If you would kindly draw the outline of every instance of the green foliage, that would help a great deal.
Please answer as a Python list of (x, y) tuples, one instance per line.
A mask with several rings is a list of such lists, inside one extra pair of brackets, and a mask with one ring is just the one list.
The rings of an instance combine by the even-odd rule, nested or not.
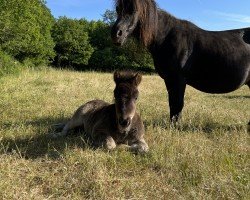
[[(122, 47), (118, 47), (114, 46), (111, 40), (110, 34), (111, 30), (111, 26), (109, 24), (99, 21), (95, 22), (93, 21), (89, 23), (89, 27), (90, 43), (94, 47), (95, 51), (91, 57), (89, 62), (89, 66), (91, 69), (105, 71), (110, 71), (116, 69), (133, 69), (150, 72), (154, 69), (153, 65), (153, 61), (150, 55), (145, 48), (140, 45), (135, 39), (129, 39), (127, 43)], [(105, 22), (105, 17), (104, 20)]]
[(53, 50), (54, 44), (53, 40), (51, 36), (51, 30), (54, 20), (49, 10), (45, 5), (45, 2), (40, 0), (32, 0), (28, 1), (22, 0), (0, 0), (0, 45), (1, 49), (18, 60), (22, 62), (28, 61), (30, 63), (36, 65), (44, 63), (48, 63), (54, 56), (54, 52)]
[(118, 55), (114, 48), (107, 48), (100, 50), (96, 50), (90, 60), (90, 65), (92, 69), (100, 71), (111, 71), (115, 69), (120, 69), (124, 68), (129, 65), (127, 58), (123, 55), (122, 54)]
[(61, 67), (66, 66), (83, 65), (87, 65), (89, 59), (93, 53), (93, 49), (89, 42), (89, 38), (88, 33), (86, 29), (86, 21), (82, 20), (71, 19), (64, 17), (60, 17), (56, 22), (53, 28), (52, 35), (56, 44), (55, 49), (57, 55), (55, 61), (57, 66)]
[[(125, 56), (128, 60), (129, 63), (131, 67), (140, 70), (147, 71), (149, 72), (154, 71), (154, 66), (152, 58), (150, 54), (145, 47), (144, 47), (136, 40), (132, 38), (127, 41), (126, 46), (125, 44), (122, 48), (122, 51)], [(127, 65), (126, 67), (128, 67)]]
[(88, 23), (88, 30), (90, 38), (90, 42), (92, 46), (93, 46), (95, 50), (103, 50), (103, 49), (112, 47), (112, 43), (110, 35), (110, 26), (107, 24), (99, 20), (100, 21), (92, 21)]
[(42, 0), (32, 0), (28, 3), (23, 0), (0, 0), (0, 47), (3, 51), (0, 58), (5, 67), (5, 71), (9, 67), (11, 72), (13, 64), (7, 65), (7, 60), (16, 60), (26, 66), (35, 66), (43, 64), (47, 64), (52, 61), (55, 66), (60, 67), (68, 67), (76, 69), (84, 70), (88, 69), (102, 71), (110, 71), (116, 69), (134, 69), (144, 71), (153, 71), (153, 62), (149, 53), (135, 40), (131, 39), (122, 47), (117, 47), (113, 45), (110, 35), (112, 25), (116, 19), (116, 13), (111, 10), (107, 10), (103, 16), (103, 21), (88, 21), (85, 19), (72, 19), (65, 17), (61, 17), (55, 21), (50, 11), (46, 6), (46, 2)]
[(135, 45), (135, 41), (130, 41), (126, 46), (122, 48), (114, 47), (108, 47), (100, 50), (96, 50), (93, 54), (89, 62), (90, 67), (95, 70), (102, 71), (111, 71), (115, 69), (132, 69), (147, 72), (151, 72), (154, 70), (151, 57), (145, 49), (137, 47), (135, 51), (131, 51), (130, 47), (134, 47), (132, 46)]
[(111, 40), (110, 33), (111, 29), (110, 25), (101, 21), (88, 21), (84, 19), (76, 20), (78, 19), (70, 19), (66, 17), (62, 17), (58, 19), (53, 28), (52, 35), (56, 44), (55, 50), (57, 54), (55, 61), (55, 65), (58, 67), (71, 67), (83, 70), (88, 69), (102, 71), (111, 71), (115, 69), (135, 69), (145, 71), (152, 71), (153, 69), (152, 59), (148, 52), (135, 40), (130, 39), (124, 47), (118, 47), (114, 46)]
[(102, 17), (103, 17), (103, 21), (107, 24), (111, 25), (115, 23), (117, 16), (116, 12), (112, 10), (106, 10)]
[(0, 78), (4, 76), (5, 75), (11, 74), (15, 74), (19, 73), (20, 69), (22, 65), (17, 61), (7, 54), (0, 49)]

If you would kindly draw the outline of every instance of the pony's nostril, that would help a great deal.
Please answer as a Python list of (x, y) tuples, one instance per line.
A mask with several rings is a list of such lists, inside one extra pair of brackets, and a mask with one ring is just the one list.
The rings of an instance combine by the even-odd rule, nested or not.
[(122, 35), (122, 30), (118, 30), (117, 35), (119, 37), (123, 36)]

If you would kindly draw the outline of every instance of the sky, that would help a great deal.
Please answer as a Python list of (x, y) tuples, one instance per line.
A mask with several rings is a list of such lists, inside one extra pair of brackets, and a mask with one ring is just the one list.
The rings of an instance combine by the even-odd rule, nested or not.
[[(211, 30), (224, 30), (240, 28), (246, 27), (250, 27), (250, 0), (156, 0), (159, 7), (165, 10), (178, 18), (188, 20), (194, 23), (204, 29)], [(65, 16), (78, 19), (83, 18), (90, 20), (95, 20), (102, 19), (102, 15), (107, 9), (111, 10), (114, 9), (114, 0), (47, 0), (47, 5), (51, 11), (54, 17)]]

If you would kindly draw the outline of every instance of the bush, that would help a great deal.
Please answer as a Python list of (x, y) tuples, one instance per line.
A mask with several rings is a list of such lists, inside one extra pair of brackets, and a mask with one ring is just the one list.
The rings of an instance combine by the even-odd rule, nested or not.
[(52, 35), (56, 44), (55, 48), (56, 54), (54, 65), (58, 67), (64, 67), (82, 70), (112, 71), (115, 69), (132, 69), (149, 72), (154, 71), (153, 62), (151, 56), (144, 47), (143, 47), (135, 40), (131, 39), (122, 47), (117, 47), (113, 45), (110, 35), (111, 31), (111, 25), (114, 21), (115, 14), (114, 16), (111, 11), (105, 12), (104, 19), (107, 23), (100, 21), (88, 21), (84, 19), (76, 20), (78, 19), (70, 19), (66, 17), (60, 17), (56, 22), (53, 28)]
[(10, 56), (2, 51), (1, 49), (0, 52), (0, 78), (4, 76), (5, 75), (11, 74), (15, 74), (19, 73), (22, 67), (22, 65), (20, 63)]
[(137, 70), (143, 71), (150, 72), (154, 71), (154, 67), (153, 60), (151, 55), (146, 48), (141, 45), (138, 41), (132, 38), (127, 41), (127, 42), (122, 48), (122, 50), (121, 50), (124, 55), (128, 60), (129, 66)]
[(83, 20), (81, 21), (74, 19), (69, 19), (65, 17), (60, 17), (56, 22), (53, 28), (52, 35), (54, 40), (56, 44), (55, 49), (57, 55), (54, 64), (58, 67), (72, 67), (81, 65), (82, 66), (88, 65), (89, 58), (90, 58), (94, 50), (89, 43), (89, 39), (88, 32), (84, 29), (86, 28)]
[(134, 39), (129, 39), (126, 44), (122, 47), (118, 47), (114, 46), (112, 42), (110, 37), (111, 27), (107, 24), (98, 20), (97, 22), (90, 22), (89, 27), (90, 44), (94, 47), (95, 51), (92, 55), (89, 62), (89, 68), (100, 71), (111, 71), (115, 69), (133, 69), (143, 71), (150, 72), (154, 71), (153, 61), (150, 55), (147, 50), (143, 47)]
[(99, 71), (112, 71), (115, 69), (122, 69), (127, 67), (125, 66), (129, 66), (129, 63), (127, 59), (124, 55), (117, 55), (117, 51), (116, 53), (113, 48), (108, 48), (107, 46), (107, 48), (100, 50), (96, 50), (93, 54), (89, 62), (89, 65), (91, 69)]
[(110, 26), (99, 20), (100, 21), (92, 21), (87, 24), (88, 30), (87, 28), (89, 35), (90, 39), (90, 43), (95, 50), (104, 50), (102, 49), (113, 47), (110, 34), (111, 30)]
[(52, 60), (55, 55), (53, 50), (54, 46), (53, 40), (51, 36), (51, 31), (54, 21), (54, 19), (49, 10), (46, 6), (44, 1), (40, 0), (31, 0), (27, 2), (26, 0), (0, 0), (0, 46), (2, 50), (16, 59), (21, 62), (23, 62), (26, 60), (32, 61), (32, 64), (36, 65), (41, 64), (45, 64)]

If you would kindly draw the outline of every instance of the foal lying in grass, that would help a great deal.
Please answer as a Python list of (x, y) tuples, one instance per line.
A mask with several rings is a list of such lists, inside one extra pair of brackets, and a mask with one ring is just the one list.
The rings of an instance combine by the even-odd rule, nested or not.
[(114, 80), (116, 84), (115, 91), (114, 89), (115, 104), (110, 104), (101, 100), (94, 100), (87, 103), (78, 108), (71, 119), (63, 126), (62, 132), (54, 134), (54, 137), (62, 136), (66, 136), (69, 130), (79, 127), (83, 127), (85, 131), (92, 139), (95, 146), (104, 147), (110, 150), (114, 149), (119, 144), (124, 144), (130, 150), (140, 152), (148, 152), (148, 146), (144, 139), (144, 134), (145, 132), (142, 120), (136, 111), (136, 101), (139, 95), (138, 88), (142, 78), (140, 74), (132, 72), (128, 72), (124, 71), (120, 72), (114, 72)]

